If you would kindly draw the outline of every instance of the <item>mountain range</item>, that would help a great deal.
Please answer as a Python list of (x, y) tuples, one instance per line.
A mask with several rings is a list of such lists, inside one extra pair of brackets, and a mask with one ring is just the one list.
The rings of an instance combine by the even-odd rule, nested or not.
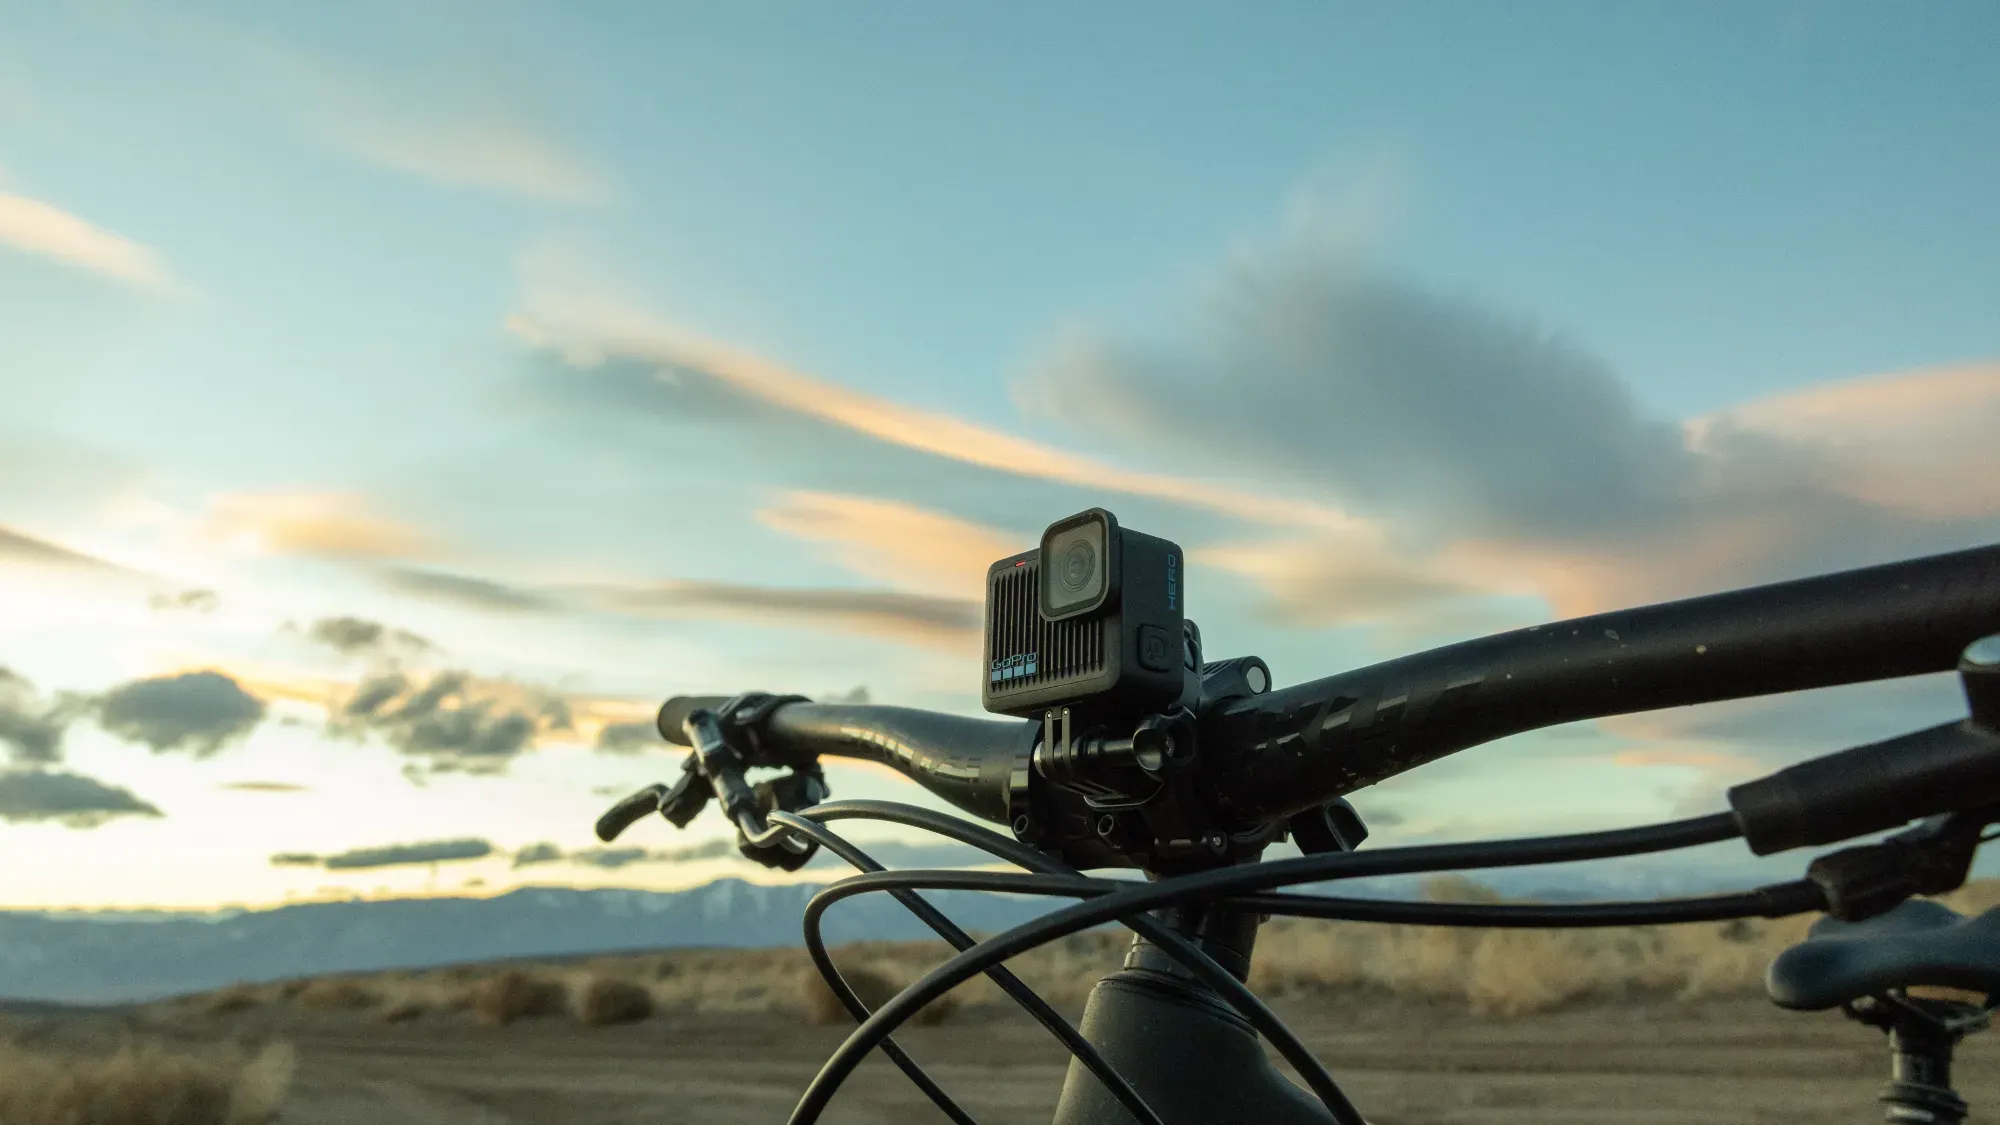
[[(531, 886), (492, 897), (440, 897), (322, 902), (209, 913), (0, 911), (0, 998), (78, 1004), (120, 1004), (212, 989), (237, 982), (499, 960), (684, 947), (782, 947), (802, 944), (801, 917), (807, 903), (823, 884), (760, 885), (729, 877), (676, 892)], [(1740, 871), (1626, 863), (1566, 871), (1522, 869), (1481, 873), (1479, 881), (1512, 898), (1551, 900), (1685, 895), (1749, 885)], [(838, 903), (825, 917), (828, 940), (909, 939), (931, 936), (899, 904), (879, 893)], [(1061, 900), (959, 892), (931, 892), (925, 896), (970, 932), (996, 932), (1061, 905)], [(1421, 893), (1421, 880), (1403, 877), (1359, 880), (1322, 887), (1332, 893), (1408, 899)]]

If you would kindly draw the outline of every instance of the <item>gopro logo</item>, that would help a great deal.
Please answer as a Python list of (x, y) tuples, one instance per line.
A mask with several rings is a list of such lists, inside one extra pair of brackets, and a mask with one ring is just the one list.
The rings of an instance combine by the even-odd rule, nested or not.
[(1178, 610), (1178, 554), (1169, 552), (1167, 556), (1166, 563), (1166, 579), (1167, 609), (1172, 610)]
[(996, 683), (1035, 675), (1038, 670), (1038, 654), (1027, 653), (1013, 655), (992, 661), (989, 674), (989, 682)]

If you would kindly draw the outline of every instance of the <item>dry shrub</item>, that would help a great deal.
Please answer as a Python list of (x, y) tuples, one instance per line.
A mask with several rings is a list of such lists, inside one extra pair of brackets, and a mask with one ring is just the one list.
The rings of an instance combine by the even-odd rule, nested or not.
[(295, 1001), (300, 1007), (316, 1010), (364, 1010), (375, 1006), (383, 1000), (380, 992), (358, 980), (347, 978), (330, 978), (311, 981), (296, 994)]
[(591, 975), (582, 980), (572, 993), (574, 1014), (582, 1025), (594, 1027), (643, 1021), (653, 1015), (654, 1007), (652, 992), (641, 984), (621, 978), (599, 975)]
[(389, 1024), (401, 1024), (419, 1019), (430, 1010), (421, 997), (411, 995), (400, 997), (386, 1003), (381, 1010), (378, 1017), (381, 1022)]
[(945, 994), (918, 1011), (910, 1022), (920, 1026), (934, 1026), (943, 1023), (958, 1011), (961, 1001), (955, 992)]
[[(828, 1025), (852, 1022), (853, 1018), (833, 990), (816, 969), (809, 967), (798, 976), (800, 1001), (810, 1022), (820, 1025)], [(868, 1010), (874, 1011), (899, 991), (886, 976), (865, 968), (845, 969), (841, 973), (849, 987)]]
[(247, 984), (237, 984), (209, 994), (199, 1000), (199, 1007), (204, 1014), (215, 1016), (237, 1013), (262, 1006), (267, 998), (265, 991)]
[[(809, 967), (798, 976), (800, 1001), (811, 1023), (823, 1025), (849, 1023), (854, 1019), (827, 983), (816, 970)], [(877, 1010), (895, 996), (903, 988), (887, 974), (872, 968), (863, 967), (842, 970), (842, 977), (869, 1011)], [(942, 1023), (953, 1015), (962, 1003), (957, 993), (948, 993), (924, 1007), (910, 1021), (915, 1024), (929, 1026)]]
[(291, 1046), (279, 1043), (252, 1054), (218, 1048), (194, 1051), (170, 1050), (157, 1044), (128, 1044), (107, 1056), (87, 1056), (28, 1050), (12, 1044), (0, 1045), (0, 1120), (12, 1125), (261, 1125), (276, 1119), (290, 1085), (296, 1062)]
[(517, 969), (509, 969), (475, 984), (471, 997), (471, 1007), (478, 1021), (493, 1026), (505, 1026), (520, 1019), (562, 1014), (567, 997), (561, 981), (546, 976)]
[(297, 979), (279, 982), (276, 986), (277, 993), (280, 999), (287, 1001), (293, 1001), (314, 983), (311, 979)]

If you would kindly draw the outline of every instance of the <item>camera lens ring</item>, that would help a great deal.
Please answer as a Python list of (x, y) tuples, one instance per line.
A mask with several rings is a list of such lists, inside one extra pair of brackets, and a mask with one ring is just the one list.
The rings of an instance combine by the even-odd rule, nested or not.
[(1097, 551), (1087, 539), (1076, 539), (1063, 552), (1058, 580), (1063, 589), (1078, 593), (1087, 587), (1095, 575), (1097, 562)]

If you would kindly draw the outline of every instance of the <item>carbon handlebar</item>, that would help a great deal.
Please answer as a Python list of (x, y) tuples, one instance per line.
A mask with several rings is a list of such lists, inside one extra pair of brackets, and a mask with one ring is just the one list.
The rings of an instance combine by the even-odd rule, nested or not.
[(1457, 644), (1242, 700), (1217, 718), (1213, 736), (1228, 752), (1212, 759), (1214, 798), (1226, 811), (1250, 817), (1295, 813), (1468, 747), (1529, 730), (1578, 720), (1952, 670), (1967, 644), (2000, 630), (2000, 545), (1556, 622)]
[[(1239, 700), (1206, 719), (1202, 734), (1205, 785), (1218, 808), (1247, 820), (1289, 816), (1467, 747), (1528, 730), (1585, 719), (1953, 670), (1967, 644), (2000, 630), (2000, 545), (1545, 624), (1469, 641)], [(1034, 722), (975, 719), (897, 707), (799, 702), (777, 707), (758, 729), (759, 744), (778, 757), (830, 754), (875, 761), (896, 768), (957, 807), (989, 821), (1007, 821), (1009, 793), (1021, 786), (1042, 727)], [(720, 697), (678, 697), (661, 708), (661, 735), (685, 745), (682, 722), (694, 708), (717, 709), (728, 701)]]
[[(796, 702), (777, 707), (756, 731), (760, 748), (772, 759), (809, 758), (820, 753), (871, 761), (890, 766), (966, 812), (996, 823), (1008, 822), (1008, 801), (1017, 769), (1024, 772), (1041, 729), (1037, 723), (1014, 720), (987, 720), (891, 706)], [(730, 701), (722, 697), (678, 697), (668, 700), (659, 713), (660, 734), (673, 743), (687, 745), (684, 721), (694, 709), (718, 710)]]

